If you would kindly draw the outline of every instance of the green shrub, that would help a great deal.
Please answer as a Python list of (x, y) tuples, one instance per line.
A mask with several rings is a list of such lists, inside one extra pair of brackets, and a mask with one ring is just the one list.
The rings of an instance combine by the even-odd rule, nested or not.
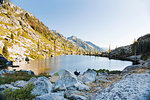
[(101, 69), (97, 70), (93, 69), (93, 72), (94, 70), (97, 74), (98, 76), (98, 73), (102, 73), (107, 72), (109, 74), (120, 74), (122, 72), (118, 70), (116, 70), (110, 71), (106, 69)]
[(30, 100), (34, 99), (36, 96), (31, 94), (31, 92), (34, 88), (35, 86), (32, 84), (28, 84), (26, 87), (19, 89), (14, 90), (14, 91), (11, 89), (6, 89), (3, 94), (3, 95), (8, 97), (6, 98), (9, 100), (28, 100), (26, 99)]
[(58, 76), (59, 76), (58, 72), (53, 75)]
[(97, 70), (93, 69), (93, 72), (94, 70), (97, 74), (98, 76), (98, 73), (102, 73), (106, 72), (109, 73), (109, 70), (105, 69), (101, 69)]
[(4, 73), (5, 77), (0, 77), (0, 84), (11, 84), (9, 83), (14, 82), (20, 80), (28, 81), (29, 80), (33, 77), (37, 77), (34, 75), (28, 75), (28, 73), (26, 72), (16, 72), (13, 74), (8, 74), (10, 73), (5, 74)]
[(112, 70), (114, 71), (109, 71), (109, 74), (121, 74), (122, 71), (116, 70)]

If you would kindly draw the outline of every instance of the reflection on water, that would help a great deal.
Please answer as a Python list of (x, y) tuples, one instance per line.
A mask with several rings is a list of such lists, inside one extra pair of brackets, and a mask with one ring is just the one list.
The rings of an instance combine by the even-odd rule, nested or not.
[[(31, 70), (35, 72), (35, 74), (46, 73), (44, 72), (51, 73), (55, 72), (61, 69), (66, 69), (71, 71), (74, 72), (75, 70), (76, 69), (81, 72), (81, 73), (85, 71), (89, 68), (94, 69), (100, 69), (117, 70), (122, 70), (127, 66), (132, 65), (132, 62), (127, 61), (115, 60), (109, 60), (108, 58), (102, 57), (85, 56), (79, 55), (70, 55), (68, 56), (60, 56), (51, 58), (47, 58), (47, 59), (33, 61), (28, 64), (22, 63), (15, 63), (16, 65), (20, 65), (20, 67), (18, 68), (14, 68), (17, 70), (23, 69), (27, 70)], [(10, 70), (12, 69), (10, 68), (9, 68)]]

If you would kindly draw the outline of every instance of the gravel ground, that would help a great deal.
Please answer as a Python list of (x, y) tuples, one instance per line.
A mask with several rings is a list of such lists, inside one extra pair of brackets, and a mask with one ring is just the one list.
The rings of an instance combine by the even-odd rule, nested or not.
[(150, 74), (148, 73), (144, 73), (142, 74), (136, 74), (128, 75), (123, 79), (113, 84), (109, 87), (96, 93), (96, 94), (92, 96), (87, 100), (150, 100)]

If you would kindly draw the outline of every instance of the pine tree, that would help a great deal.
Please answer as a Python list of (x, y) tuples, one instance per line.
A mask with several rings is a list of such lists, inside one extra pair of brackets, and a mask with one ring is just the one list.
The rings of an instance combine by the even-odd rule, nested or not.
[(132, 45), (132, 54), (134, 55), (137, 51), (136, 47), (137, 49), (137, 41), (138, 40), (134, 39), (134, 43)]
[(2, 50), (2, 54), (8, 59), (9, 58), (9, 54), (7, 46), (7, 44), (5, 43)]
[(97, 48), (97, 55), (99, 55), (99, 50)]
[(66, 52), (66, 44), (65, 43), (61, 44), (63, 45), (64, 55)]
[(14, 36), (11, 32), (11, 39), (14, 40)]
[(111, 45), (109, 45), (109, 51), (108, 52), (110, 58), (111, 49)]
[(56, 42), (57, 38), (56, 37), (53, 39), (54, 43), (54, 53), (56, 53)]
[(109, 45), (109, 51), (108, 51), (110, 54), (111, 50), (111, 45)]
[(40, 48), (39, 49), (40, 46), (39, 39), (37, 44), (38, 52)]
[(90, 48), (89, 55), (92, 55), (92, 52)]

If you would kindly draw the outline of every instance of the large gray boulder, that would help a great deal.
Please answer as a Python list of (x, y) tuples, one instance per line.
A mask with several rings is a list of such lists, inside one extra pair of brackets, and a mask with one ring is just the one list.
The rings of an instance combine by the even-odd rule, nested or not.
[(59, 75), (61, 79), (71, 77), (76, 78), (76, 76), (72, 73), (69, 71), (65, 69), (63, 69), (57, 73), (59, 74)]
[(44, 95), (50, 93), (51, 93), (53, 85), (52, 84), (49, 80), (48, 78), (44, 77), (40, 77), (36, 80), (32, 79), (33, 82), (29, 82), (35, 85), (35, 87), (31, 92), (31, 94), (36, 95)]
[(61, 70), (62, 71), (58, 72), (60, 79), (55, 82), (55, 85), (54, 90), (58, 90), (56, 91), (61, 90), (80, 90), (83, 91), (81, 90), (88, 91), (90, 90), (88, 86), (84, 85), (81, 81), (77, 80), (77, 78), (74, 74), (67, 70), (63, 70), (65, 69)]
[(34, 99), (37, 100), (68, 100), (64, 98), (64, 94), (60, 93), (48, 93), (50, 94), (46, 94), (41, 96), (38, 96)]
[(58, 73), (60, 77), (60, 80), (58, 80), (55, 82), (55, 86), (54, 89), (57, 90), (66, 90), (66, 88), (74, 86), (78, 81), (75, 75), (70, 72), (71, 71), (65, 70), (64, 69), (58, 72)]
[(78, 80), (82, 81), (84, 83), (93, 82), (97, 79), (96, 78), (97, 73), (91, 69), (88, 69), (87, 71), (82, 74), (84, 75), (79, 75), (78, 78)]
[(63, 78), (55, 82), (55, 86), (54, 89), (57, 90), (65, 90), (70, 87), (72, 87), (78, 82), (76, 78), (72, 77), (66, 77), (68, 78)]
[(5, 85), (0, 85), (0, 93), (2, 93), (7, 89), (12, 89), (13, 91), (17, 89), (21, 89), (17, 87), (12, 86), (14, 85), (8, 84), (3, 84)]

